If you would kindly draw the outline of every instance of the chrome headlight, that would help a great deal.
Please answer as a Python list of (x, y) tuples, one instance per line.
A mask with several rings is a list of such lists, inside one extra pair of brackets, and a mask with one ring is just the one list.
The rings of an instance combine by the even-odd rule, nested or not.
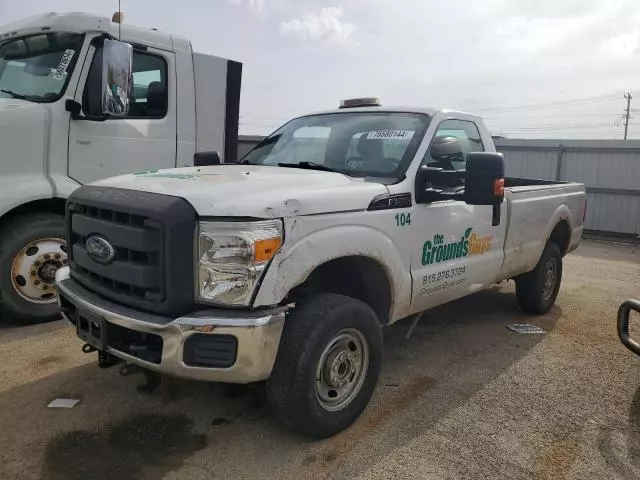
[(199, 222), (198, 241), (197, 292), (200, 302), (237, 306), (248, 306), (257, 284), (269, 261), (278, 251), (282, 243), (282, 224), (280, 220), (270, 220), (251, 222), (227, 222), (205, 221)]

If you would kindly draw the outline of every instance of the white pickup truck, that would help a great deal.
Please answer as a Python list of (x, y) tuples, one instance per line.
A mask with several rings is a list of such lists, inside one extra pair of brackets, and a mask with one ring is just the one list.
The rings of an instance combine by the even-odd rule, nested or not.
[[(0, 26), (0, 302), (6, 315), (15, 319), (44, 320), (58, 316), (54, 283), (55, 270), (68, 261), (64, 241), (64, 209), (67, 196), (79, 186), (102, 178), (154, 168), (168, 168), (197, 165), (195, 153), (217, 151), (226, 160), (235, 161), (242, 64), (194, 51), (188, 39), (153, 29), (118, 24), (105, 17), (80, 13), (47, 13)], [(104, 64), (111, 59), (105, 53), (104, 43), (117, 38), (130, 45), (129, 90), (130, 109), (122, 115), (106, 112), (102, 103)]]
[(66, 207), (70, 265), (56, 273), (61, 307), (88, 351), (97, 351), (103, 366), (120, 359), (162, 374), (206, 381), (245, 383), (267, 380), (268, 397), (276, 416), (293, 429), (310, 437), (327, 437), (345, 428), (361, 414), (372, 396), (380, 372), (383, 327), (430, 308), (473, 293), (505, 279), (515, 279), (518, 303), (524, 311), (543, 315), (554, 304), (562, 277), (562, 258), (580, 243), (585, 211), (585, 190), (583, 184), (504, 179), (504, 161), (479, 116), (449, 110), (380, 107), (372, 101), (344, 102), (344, 108), (293, 119), (256, 146), (239, 164), (143, 172), (104, 180), (73, 192)]

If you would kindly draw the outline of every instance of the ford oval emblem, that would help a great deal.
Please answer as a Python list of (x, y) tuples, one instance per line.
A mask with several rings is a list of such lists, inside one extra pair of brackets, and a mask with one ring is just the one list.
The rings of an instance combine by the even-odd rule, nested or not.
[(91, 258), (97, 262), (104, 264), (111, 263), (115, 257), (115, 249), (104, 237), (98, 236), (89, 236), (86, 241), (86, 251)]

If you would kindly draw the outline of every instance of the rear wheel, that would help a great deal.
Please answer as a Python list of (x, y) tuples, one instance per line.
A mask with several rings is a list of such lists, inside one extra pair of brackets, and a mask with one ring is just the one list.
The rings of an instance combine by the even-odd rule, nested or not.
[(3, 312), (6, 317), (20, 320), (45, 321), (59, 317), (59, 310), (57, 304), (57, 292), (55, 286), (55, 274), (58, 268), (68, 264), (65, 238), (64, 217), (53, 214), (30, 214), (15, 219), (6, 224), (0, 234), (0, 294)]
[(516, 293), (518, 302), (523, 311), (534, 314), (545, 314), (553, 305), (557, 297), (561, 282), (562, 274), (562, 255), (559, 247), (554, 243), (547, 243), (540, 259), (534, 270), (516, 278)]
[(374, 391), (380, 369), (382, 346), (381, 328), (376, 315), (369, 306), (358, 300), (335, 294), (319, 294), (303, 300), (286, 320), (275, 365), (267, 385), (269, 401), (274, 414), (287, 426), (303, 435), (314, 438), (323, 438), (336, 434), (354, 422), (366, 407)]

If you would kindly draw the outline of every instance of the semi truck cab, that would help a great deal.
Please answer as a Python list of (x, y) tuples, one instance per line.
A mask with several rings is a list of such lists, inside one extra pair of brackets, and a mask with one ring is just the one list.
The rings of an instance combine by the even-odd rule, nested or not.
[[(222, 161), (235, 161), (242, 64), (226, 59), (194, 52), (188, 39), (158, 30), (119, 24), (106, 17), (77, 13), (48, 13), (0, 27), (0, 209), (0, 297), (4, 313), (11, 318), (44, 320), (57, 316), (56, 293), (53, 282), (56, 269), (68, 262), (64, 238), (64, 205), (70, 193), (83, 184), (115, 175), (165, 168), (190, 166), (201, 163), (219, 158), (202, 152), (218, 152)], [(103, 82), (106, 66), (112, 59), (105, 57), (105, 40), (119, 41), (130, 46), (131, 66), (126, 112), (105, 112)]]

